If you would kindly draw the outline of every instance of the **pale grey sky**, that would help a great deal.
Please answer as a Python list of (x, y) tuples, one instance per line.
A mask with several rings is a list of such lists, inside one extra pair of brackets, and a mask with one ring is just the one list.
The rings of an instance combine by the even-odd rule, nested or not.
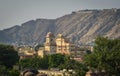
[(34, 20), (38, 18), (42, 18), (53, 19), (63, 16), (63, 15), (71, 13), (72, 11), (76, 11), (86, 9), (105, 9), (116, 8), (120, 8), (120, 0), (0, 0), (0, 30), (3, 29), (16, 25), (20, 25), (25, 22), (30, 20)]

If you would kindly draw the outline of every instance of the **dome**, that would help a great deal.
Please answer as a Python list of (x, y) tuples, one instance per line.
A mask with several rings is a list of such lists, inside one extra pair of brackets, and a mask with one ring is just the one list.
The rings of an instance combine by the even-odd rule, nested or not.
[(58, 38), (62, 38), (64, 36), (62, 34), (58, 34), (57, 36)]
[(54, 37), (54, 35), (50, 32), (48, 32), (46, 37)]

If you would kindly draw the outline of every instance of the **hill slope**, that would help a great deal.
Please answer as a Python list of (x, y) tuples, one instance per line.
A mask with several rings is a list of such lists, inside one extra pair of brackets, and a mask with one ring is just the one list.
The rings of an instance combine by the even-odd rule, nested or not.
[(75, 12), (72, 12), (72, 13), (56, 19), (42, 19), (32, 20), (22, 24), (21, 26), (16, 26), (3, 30), (0, 31), (0, 42), (3, 43), (16, 43), (16, 42), (20, 44), (22, 43), (27, 44), (34, 44), (34, 42), (41, 43), (43, 43), (45, 39), (46, 33), (50, 31), (54, 33), (56, 36), (58, 33), (62, 33), (64, 36), (69, 37), (70, 37), (72, 41), (77, 42), (84, 43), (88, 43), (92, 41), (93, 41), (96, 36), (106, 36), (110, 38), (120, 38), (120, 9), (105, 9), (103, 10), (83, 10)]

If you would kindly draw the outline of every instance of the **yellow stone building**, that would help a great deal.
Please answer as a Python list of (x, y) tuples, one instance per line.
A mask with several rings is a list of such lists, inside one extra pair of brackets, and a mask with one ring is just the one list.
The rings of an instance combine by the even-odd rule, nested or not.
[(69, 55), (74, 52), (75, 52), (75, 48), (74, 44), (72, 44), (68, 38), (65, 38), (62, 34), (58, 34), (55, 38), (54, 34), (53, 34), (50, 32), (48, 32), (46, 36), (46, 40), (43, 47), (40, 47), (38, 51), (34, 51), (36, 50), (32, 47), (28, 46), (21, 47), (17, 50), (20, 50), (18, 52), (21, 59), (28, 58), (33, 57), (31, 56), (37, 55), (41, 57), (43, 57), (45, 55), (49, 55), (59, 53), (64, 54), (68, 54)]
[(55, 39), (54, 35), (50, 32), (46, 35), (46, 41), (44, 45), (45, 47), (45, 51), (51, 54), (54, 54), (56, 51), (56, 46)]
[(22, 46), (17, 49), (18, 50), (18, 54), (20, 57), (20, 59), (30, 58), (37, 54), (34, 49), (33, 47), (27, 46)]
[(70, 54), (73, 50), (74, 52), (75, 47), (74, 44), (71, 43), (68, 38), (65, 38), (62, 34), (58, 34), (56, 38), (55, 38), (54, 34), (53, 34), (50, 32), (48, 32), (46, 36), (46, 42), (44, 43), (44, 47), (40, 48), (38, 52), (38, 56), (39, 56), (43, 57), (44, 55), (51, 54), (59, 53), (64, 54)]
[(62, 34), (58, 34), (56, 40), (56, 53), (69, 54), (70, 54), (71, 51), (74, 51), (75, 46), (73, 46), (75, 45), (71, 43), (68, 38), (65, 38)]

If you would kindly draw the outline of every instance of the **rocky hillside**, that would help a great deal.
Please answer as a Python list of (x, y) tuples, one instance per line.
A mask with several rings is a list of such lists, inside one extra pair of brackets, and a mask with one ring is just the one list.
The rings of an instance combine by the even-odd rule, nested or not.
[(3, 43), (10, 43), (29, 44), (39, 43), (43, 43), (45, 39), (46, 33), (50, 31), (51, 32), (53, 32), (56, 36), (58, 33), (62, 33), (65, 36), (71, 38), (71, 40), (75, 42), (76, 43), (90, 43), (95, 40), (93, 39), (97, 36), (106, 36), (110, 38), (120, 38), (120, 9), (106, 9), (102, 10), (81, 10), (76, 12), (72, 12), (72, 13), (56, 19), (38, 19), (29, 21), (18, 26), (19, 25), (3, 30), (0, 31), (0, 42)]

